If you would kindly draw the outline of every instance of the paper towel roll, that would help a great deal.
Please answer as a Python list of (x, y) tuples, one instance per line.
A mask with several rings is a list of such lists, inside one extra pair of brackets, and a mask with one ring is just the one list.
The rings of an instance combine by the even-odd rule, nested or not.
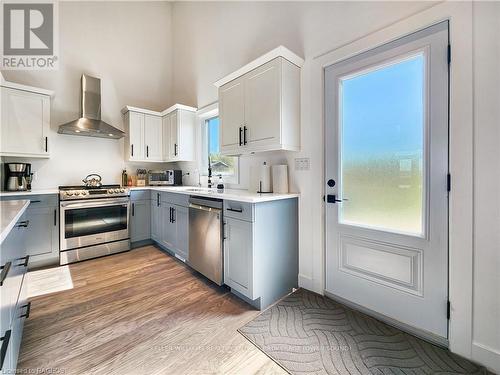
[(271, 176), (271, 170), (270, 165), (269, 167), (265, 161), (261, 166), (260, 171), (259, 192), (264, 193), (268, 193), (272, 192), (272, 188), (271, 183), (272, 183)]
[(272, 165), (272, 184), (274, 193), (289, 193), (288, 180), (288, 165)]

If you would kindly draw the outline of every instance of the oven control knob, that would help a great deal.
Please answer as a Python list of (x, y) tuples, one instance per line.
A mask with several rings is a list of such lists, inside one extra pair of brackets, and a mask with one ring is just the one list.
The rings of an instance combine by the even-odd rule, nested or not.
[(69, 196), (72, 196), (73, 195), (73, 191), (68, 191), (65, 193)]
[(125, 191), (125, 189), (121, 188), (120, 191), (120, 193), (124, 193)]

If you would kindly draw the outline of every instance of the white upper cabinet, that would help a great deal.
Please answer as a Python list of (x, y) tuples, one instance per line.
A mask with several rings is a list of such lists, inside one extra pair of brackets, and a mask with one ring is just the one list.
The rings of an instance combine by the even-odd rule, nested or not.
[(125, 153), (127, 160), (134, 161), (162, 162), (179, 161), (193, 161), (195, 158), (195, 108), (177, 104), (162, 112), (156, 112), (128, 106), (121, 111), (125, 114), (126, 129), (125, 148)]
[(50, 151), (51, 143), (49, 138), (50, 128), (50, 98), (54, 94), (50, 91), (8, 82), (1, 79), (1, 116), (0, 139), (0, 156), (38, 157), (47, 158), (50, 156)]
[(163, 131), (162, 122), (162, 118), (158, 116), (149, 115), (145, 115), (144, 135), (146, 151), (146, 160), (151, 161), (163, 161), (163, 150), (162, 137)]
[(257, 152), (280, 150), (300, 151), (300, 68), (303, 63), (302, 59), (283, 47), (279, 47), (214, 84), (219, 87), (219, 113), (221, 124), (220, 141), (221, 153), (228, 155), (234, 155)]
[(245, 121), (245, 106), (244, 85), (243, 78), (239, 78), (225, 85), (219, 89), (219, 115), (220, 119), (223, 119), (223, 125), (220, 134), (220, 145), (222, 150), (229, 151), (237, 151), (242, 144), (243, 140), (243, 131), (242, 127)]

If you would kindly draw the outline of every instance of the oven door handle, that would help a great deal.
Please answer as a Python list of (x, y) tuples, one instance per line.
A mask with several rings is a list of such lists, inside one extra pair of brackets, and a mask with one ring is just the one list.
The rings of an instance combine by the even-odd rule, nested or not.
[(83, 203), (66, 202), (61, 202), (61, 208), (66, 209), (91, 208), (96, 207), (115, 206), (119, 205), (128, 206), (130, 200), (126, 199), (121, 200), (113, 199), (111, 200), (101, 200), (94, 202), (87, 201)]

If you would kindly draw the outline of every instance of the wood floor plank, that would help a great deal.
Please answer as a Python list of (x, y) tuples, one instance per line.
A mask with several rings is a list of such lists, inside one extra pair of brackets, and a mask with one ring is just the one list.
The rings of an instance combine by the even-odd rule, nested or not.
[(256, 316), (259, 312), (234, 296), (225, 288), (218, 287), (204, 278), (176, 259), (150, 245), (129, 252), (75, 264), (69, 266), (73, 285), (71, 289), (32, 298), (32, 314), (26, 322), (18, 368), (26, 372), (56, 371), (73, 374), (286, 374), (282, 369), (238, 333), (237, 329)]

